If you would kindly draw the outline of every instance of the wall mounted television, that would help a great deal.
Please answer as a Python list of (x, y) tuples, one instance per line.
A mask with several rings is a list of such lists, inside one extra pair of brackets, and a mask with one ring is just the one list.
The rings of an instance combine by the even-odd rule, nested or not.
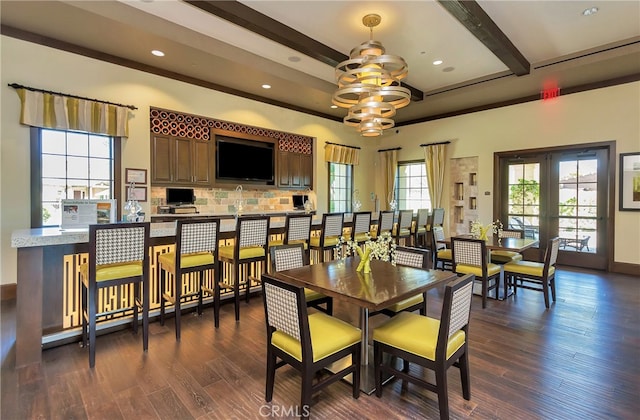
[(190, 188), (166, 188), (166, 205), (178, 205), (193, 204), (195, 201), (194, 189)]
[(275, 175), (275, 156), (274, 143), (247, 140), (223, 136), (216, 136), (216, 180), (225, 181), (234, 181), (241, 182), (246, 181), (263, 183), (267, 185), (274, 185)]

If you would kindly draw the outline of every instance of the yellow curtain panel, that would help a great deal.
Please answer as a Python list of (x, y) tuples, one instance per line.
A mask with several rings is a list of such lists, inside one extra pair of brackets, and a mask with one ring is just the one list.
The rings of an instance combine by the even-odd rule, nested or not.
[(328, 162), (344, 164), (357, 165), (359, 164), (359, 154), (360, 150), (355, 148), (342, 146), (333, 144), (325, 144), (325, 161)]
[(128, 137), (128, 130), (129, 108), (122, 106), (118, 106), (95, 101), (73, 98), (54, 94), (28, 90), (23, 88), (15, 89), (21, 101), (21, 109), (20, 124), (44, 128), (67, 130), (73, 130), (105, 135), (123, 137)]
[(389, 151), (379, 152), (380, 164), (382, 171), (384, 194), (386, 201), (385, 205), (388, 210), (390, 210), (390, 203), (394, 198), (394, 189), (395, 181), (398, 165), (397, 150), (387, 150)]
[(432, 208), (442, 208), (442, 197), (444, 185), (446, 148), (446, 144), (442, 143), (422, 147), (424, 148), (427, 179), (431, 200)]

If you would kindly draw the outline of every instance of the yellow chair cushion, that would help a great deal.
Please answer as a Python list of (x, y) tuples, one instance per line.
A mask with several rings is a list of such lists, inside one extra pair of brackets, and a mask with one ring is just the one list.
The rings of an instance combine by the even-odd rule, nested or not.
[[(435, 361), (438, 336), (440, 325), (440, 321), (436, 319), (407, 312), (402, 312), (387, 321), (379, 327), (374, 329), (373, 334), (373, 340), (389, 345), (430, 360)], [(459, 330), (450, 337), (447, 346), (447, 359), (464, 344), (466, 339), (464, 331)]]
[(377, 228), (375, 228), (370, 230), (369, 234), (372, 239), (376, 239), (377, 237)]
[(305, 250), (308, 249), (308, 244), (305, 239), (301, 239), (299, 240), (295, 240), (289, 241), (289, 244), (297, 244), (302, 243)]
[(439, 250), (437, 253), (437, 258), (441, 260), (451, 260), (452, 258), (452, 253), (451, 249), (442, 249), (444, 250)]
[[(456, 265), (456, 272), (463, 274), (473, 274), (477, 277), (482, 277), (482, 268), (479, 266), (460, 264)], [(491, 263), (487, 263), (487, 274), (489, 277), (500, 273), (502, 267), (499, 265)]]
[[(367, 233), (359, 233), (355, 235), (355, 241), (360, 242), (364, 242), (368, 240)], [(369, 236), (370, 238), (370, 235)]]
[[(142, 261), (130, 261), (132, 262), (122, 263), (98, 265), (96, 271), (96, 280), (97, 282), (117, 279), (138, 276), (142, 276)], [(79, 267), (81, 275), (88, 281), (88, 268), (89, 264), (85, 263)]]
[[(325, 238), (324, 242), (324, 246), (326, 247), (330, 247), (335, 246), (338, 242), (340, 237), (336, 236), (329, 236)], [(319, 247), (320, 245), (320, 237), (312, 237), (310, 241), (312, 247)]]
[(304, 290), (305, 295), (305, 299), (308, 303), (309, 302), (327, 297), (323, 294), (313, 290), (306, 288)]
[[(411, 234), (411, 233), (410, 229), (403, 228), (399, 230), (401, 231), (400, 232), (399, 236), (410, 236)], [(397, 229), (398, 228), (394, 227), (393, 232), (393, 236), (396, 236), (397, 234)]]
[[(535, 276), (538, 277), (542, 277), (544, 268), (544, 264), (536, 262), (528, 261), (519, 261), (505, 264), (504, 267), (505, 272), (510, 272), (525, 275)], [(549, 269), (549, 276), (555, 272), (555, 267), (551, 266)]]
[(277, 239), (275, 240), (270, 240), (269, 243), (269, 247), (278, 246), (285, 244), (283, 239)]
[(390, 306), (386, 308), (394, 312), (400, 312), (407, 308), (420, 303), (424, 301), (422, 293), (418, 295), (414, 296), (399, 302)]
[(495, 263), (503, 264), (505, 263), (518, 261), (522, 260), (522, 254), (514, 251), (509, 251), (497, 250), (495, 251), (491, 251), (491, 261)]
[[(265, 256), (265, 251), (263, 247), (244, 247), (240, 248), (239, 255), (239, 260), (245, 259), (256, 258)], [(230, 260), (234, 259), (234, 246), (225, 246), (221, 247), (220, 246), (219, 255), (220, 258), (224, 258)]]
[(417, 232), (418, 233), (426, 233), (426, 229), (423, 225), (422, 227), (418, 227)]
[[(361, 340), (361, 330), (345, 322), (321, 312), (317, 312), (308, 316), (309, 327), (312, 345), (314, 362), (321, 360)], [(289, 354), (297, 360), (302, 361), (302, 351), (300, 341), (281, 331), (275, 331), (272, 336), (271, 341), (274, 346)]]
[[(181, 268), (187, 268), (213, 264), (214, 262), (213, 255), (209, 252), (198, 252), (200, 253), (185, 254), (181, 256)], [(158, 261), (160, 264), (160, 268), (170, 272), (175, 272), (175, 263), (176, 255), (174, 251), (169, 253), (162, 254), (158, 257)]]

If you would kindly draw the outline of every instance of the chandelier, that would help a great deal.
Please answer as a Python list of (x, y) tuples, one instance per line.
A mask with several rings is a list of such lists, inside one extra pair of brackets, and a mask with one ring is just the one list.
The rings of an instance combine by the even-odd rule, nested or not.
[(383, 130), (391, 128), (396, 124), (392, 118), (396, 114), (396, 110), (409, 104), (411, 95), (409, 89), (402, 87), (400, 81), (408, 75), (408, 67), (404, 59), (398, 56), (385, 54), (386, 50), (380, 42), (373, 40), (373, 28), (380, 23), (381, 17), (376, 14), (368, 14), (362, 18), (363, 24), (370, 29), (370, 39), (351, 50), (349, 59), (338, 64), (335, 70), (338, 87), (333, 96), (332, 101), (337, 106), (350, 109), (343, 120), (346, 125), (356, 127), (361, 136), (372, 137), (383, 135)]

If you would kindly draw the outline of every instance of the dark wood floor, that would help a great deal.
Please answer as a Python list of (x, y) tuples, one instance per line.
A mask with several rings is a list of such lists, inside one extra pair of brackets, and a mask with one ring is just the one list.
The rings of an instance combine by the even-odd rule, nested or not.
[[(2, 302), (2, 349), (1, 416), (2, 420), (39, 418), (146, 419), (179, 419), (198, 418), (241, 419), (271, 417), (296, 417), (292, 410), (299, 402), (300, 377), (292, 368), (282, 368), (277, 374), (273, 403), (264, 403), (265, 363), (265, 330), (261, 297), (257, 296), (241, 308), (241, 323), (234, 323), (232, 305), (223, 305), (220, 330), (213, 329), (212, 309), (207, 309), (201, 318), (190, 314), (183, 318), (182, 342), (175, 342), (172, 319), (163, 328), (157, 323), (152, 323), (149, 352), (142, 353), (141, 338), (126, 330), (98, 337), (96, 368), (88, 369), (88, 352), (75, 344), (44, 350), (42, 365), (14, 369), (15, 302)], [(474, 298), (470, 328), (471, 402), (462, 399), (458, 369), (448, 371), (451, 418), (549, 419), (636, 419), (640, 409), (640, 278), (589, 271), (562, 269), (557, 274), (559, 300), (546, 312), (541, 293), (524, 290), (506, 301), (490, 301), (482, 311), (479, 297)], [(315, 395), (311, 409), (312, 418), (341, 419), (375, 419), (438, 418), (437, 400), (434, 394), (410, 385), (405, 392), (397, 380), (386, 387), (382, 399), (362, 394), (358, 400), (352, 399), (348, 384), (337, 383)], [(441, 290), (433, 290), (429, 297), (429, 315), (439, 314)], [(346, 308), (340, 308), (342, 315), (352, 317)]]

